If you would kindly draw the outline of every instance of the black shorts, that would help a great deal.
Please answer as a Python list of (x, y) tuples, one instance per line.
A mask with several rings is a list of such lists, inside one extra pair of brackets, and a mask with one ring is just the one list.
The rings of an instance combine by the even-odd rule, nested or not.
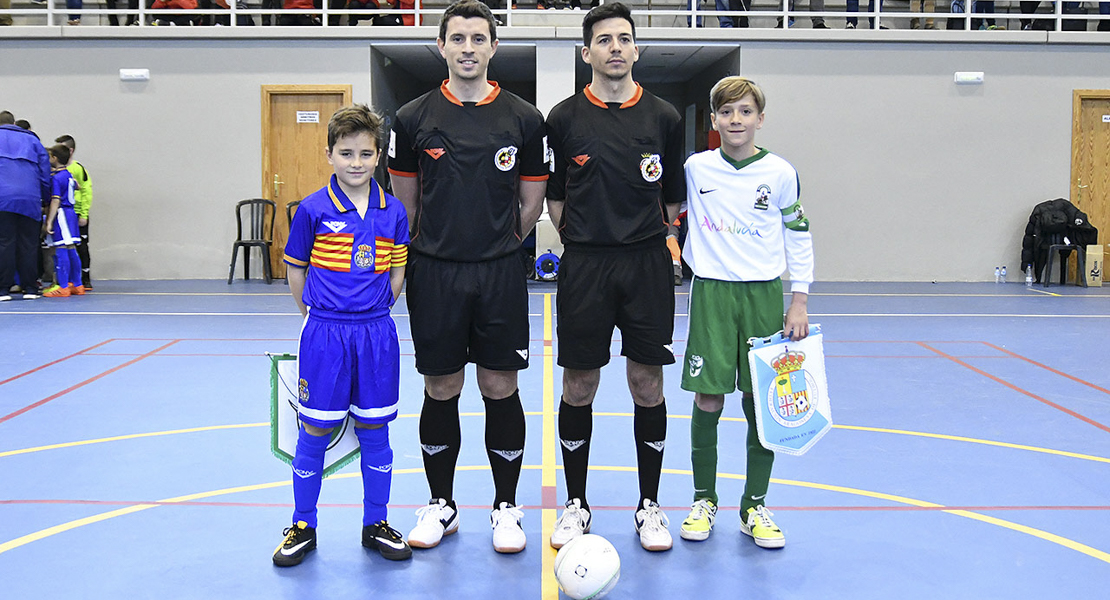
[(489, 370), (512, 371), (528, 367), (529, 330), (527, 285), (521, 257), (515, 254), (484, 262), (453, 262), (410, 253), (406, 273), (407, 281), (406, 296), (418, 372), (424, 375), (436, 376), (456, 373), (470, 361)]
[(561, 367), (583, 370), (597, 369), (609, 363), (613, 327), (620, 328), (622, 339), (621, 355), (644, 365), (667, 365), (675, 362), (672, 346), (675, 302), (672, 259), (666, 246), (661, 241), (657, 247), (597, 251), (567, 248), (561, 258), (558, 272), (557, 323), (559, 349), (558, 362)]

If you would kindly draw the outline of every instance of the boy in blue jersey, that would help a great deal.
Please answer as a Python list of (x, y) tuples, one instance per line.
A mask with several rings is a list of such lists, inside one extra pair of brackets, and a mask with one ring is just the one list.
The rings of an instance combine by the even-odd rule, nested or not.
[(391, 478), (393, 453), (388, 441), (388, 422), (396, 418), (399, 388), (399, 346), (395, 325), (389, 313), (401, 290), (409, 246), (408, 220), (404, 207), (372, 178), (384, 132), (383, 119), (362, 104), (339, 109), (329, 120), (326, 155), (335, 172), (327, 185), (303, 200), (292, 222), (284, 256), (291, 291), (304, 318), (299, 344), (298, 399), (302, 427), (292, 465), (295, 508), (291, 524), (272, 558), (276, 566), (297, 566), (316, 545), (316, 508), (321, 488), (324, 457), (333, 430), (351, 413), (360, 444), (364, 493), (363, 546), (377, 550), (388, 560), (410, 559), (411, 550), (400, 534), (386, 520)]
[(71, 155), (67, 146), (59, 144), (47, 149), (52, 170), (52, 194), (44, 226), (47, 236), (46, 243), (55, 248), (54, 257), (56, 284), (44, 291), (42, 296), (53, 298), (85, 294), (81, 279), (81, 263), (75, 247), (80, 241), (78, 219), (73, 206), (74, 192), (79, 186), (66, 168)]

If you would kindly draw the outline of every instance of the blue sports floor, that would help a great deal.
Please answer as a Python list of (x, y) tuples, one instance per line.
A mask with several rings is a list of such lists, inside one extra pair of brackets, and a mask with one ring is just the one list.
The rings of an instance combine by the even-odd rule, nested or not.
[[(681, 361), (666, 370), (669, 430), (661, 497), (670, 519), (675, 549), (654, 555), (639, 548), (631, 511), (637, 497), (631, 409), (620, 357), (604, 369), (596, 405), (589, 498), (595, 510), (593, 530), (615, 543), (623, 562), (622, 577), (611, 598), (1045, 599), (1110, 598), (1110, 288), (969, 284), (818, 283), (809, 300), (811, 321), (823, 324), (835, 429), (804, 457), (779, 457), (767, 503), (788, 538), (785, 550), (763, 551), (739, 532), (736, 508), (743, 484), (744, 429), (738, 396), (728, 397), (721, 429), (720, 511), (713, 536), (702, 544), (683, 541), (676, 535), (691, 498), (689, 424), (692, 396), (678, 388)], [(494, 494), (482, 438), (481, 401), (471, 381), (463, 395), (463, 445), (455, 493), (462, 510), (460, 533), (406, 562), (392, 563), (360, 546), (361, 486), (354, 466), (325, 481), (321, 500), (319, 548), (299, 567), (278, 570), (269, 559), (291, 514), (289, 468), (270, 454), (268, 352), (294, 352), (300, 320), (282, 282), (102, 282), (86, 297), (0, 303), (0, 599), (199, 598), (447, 598), (558, 599), (546, 538), (565, 497), (555, 438), (555, 411), (561, 380), (553, 331), (554, 285), (531, 286), (531, 367), (520, 376), (529, 429), (518, 499), (524, 505), (529, 547), (519, 555), (500, 556), (491, 549), (487, 506)], [(390, 427), (395, 463), (390, 521), (406, 533), (428, 496), (416, 434), (423, 387), (414, 367), (403, 300), (394, 311), (402, 340), (402, 416)], [(686, 294), (679, 296), (675, 353), (684, 352)]]

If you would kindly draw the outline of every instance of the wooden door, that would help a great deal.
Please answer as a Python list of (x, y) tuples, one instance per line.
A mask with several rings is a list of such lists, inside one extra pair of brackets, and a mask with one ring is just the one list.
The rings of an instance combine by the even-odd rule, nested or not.
[[(1073, 127), (1071, 180), (1070, 191), (1072, 202), (1088, 215), (1090, 222), (1099, 229), (1099, 243), (1105, 246), (1110, 237), (1110, 90), (1074, 90), (1073, 95)], [(1103, 280), (1106, 281), (1106, 270), (1103, 268)]]
[(274, 226), (274, 240), (271, 265), (275, 279), (285, 277), (285, 265), (282, 259), (289, 228), (286, 210), (288, 204), (301, 199), (324, 186), (333, 172), (325, 156), (328, 120), (337, 109), (351, 103), (352, 89), (351, 85), (262, 85), (262, 197), (274, 200), (278, 208)]

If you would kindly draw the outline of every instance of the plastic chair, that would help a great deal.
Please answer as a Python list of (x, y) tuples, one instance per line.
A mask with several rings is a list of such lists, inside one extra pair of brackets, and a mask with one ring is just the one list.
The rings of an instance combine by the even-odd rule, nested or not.
[[(291, 232), (291, 227), (294, 214), (301, 201), (297, 200), (289, 203), (286, 205), (286, 209), (288, 230), (286, 230)], [(288, 284), (288, 266), (286, 266), (286, 274), (285, 283)]]
[(1058, 254), (1060, 261), (1060, 285), (1066, 285), (1069, 259), (1072, 251), (1076, 251), (1077, 265), (1076, 285), (1087, 287), (1087, 283), (1085, 275), (1085, 249), (1075, 244), (1065, 244), (1059, 236), (1054, 236), (1053, 242), (1049, 247), (1042, 282), (1044, 287), (1049, 287), (1054, 260)]
[[(270, 263), (270, 250), (273, 239), (273, 224), (277, 209), (274, 201), (256, 198), (239, 201), (236, 205), (237, 239), (233, 245), (228, 284), (232, 283), (239, 249), (244, 248), (244, 279), (249, 279), (251, 248), (256, 247), (261, 250), (264, 277), (267, 284), (272, 282)], [(244, 219), (247, 224), (246, 236), (244, 236)]]

